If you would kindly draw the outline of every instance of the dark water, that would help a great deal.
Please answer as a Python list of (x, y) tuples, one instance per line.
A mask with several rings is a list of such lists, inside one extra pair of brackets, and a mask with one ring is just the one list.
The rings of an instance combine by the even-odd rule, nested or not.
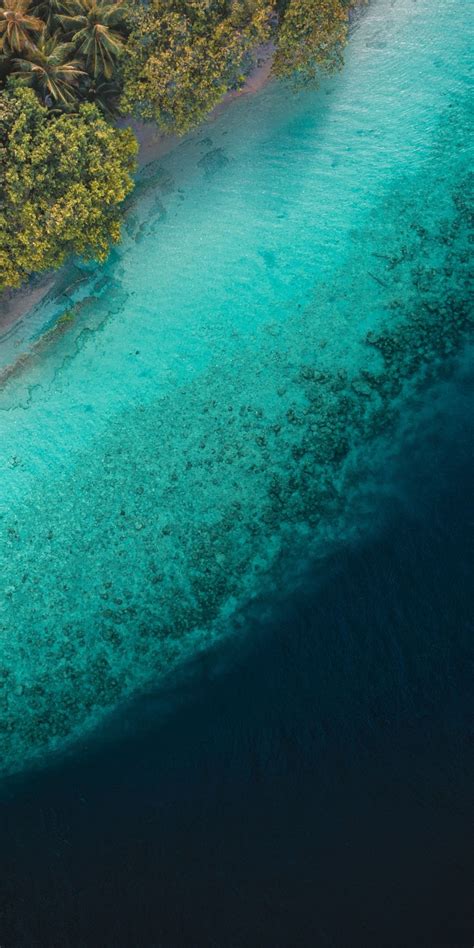
[(425, 946), (470, 947), (474, 929), (469, 900), (473, 863), (468, 831), (473, 788), (472, 653), (472, 382), (465, 372), (445, 387), (439, 410), (421, 421), (390, 477), (392, 487), (374, 522), (373, 535), (338, 554), (324, 583), (310, 571), (302, 589), (285, 599), (272, 618), (253, 625), (246, 644), (204, 662), (166, 696), (150, 696), (118, 719), (114, 734), (90, 749), (79, 748), (59, 765), (2, 786), (0, 843), (0, 943), (3, 948), (151, 948), (257, 946)]

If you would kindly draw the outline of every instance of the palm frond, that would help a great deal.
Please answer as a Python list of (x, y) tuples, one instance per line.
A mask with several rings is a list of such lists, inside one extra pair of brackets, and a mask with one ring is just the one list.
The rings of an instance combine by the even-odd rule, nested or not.
[(5, 53), (12, 52), (20, 52), (35, 45), (33, 35), (41, 33), (45, 26), (44, 20), (28, 12), (31, 5), (30, 0), (4, 0), (0, 7), (0, 41), (2, 49)]
[(85, 75), (82, 63), (77, 58), (70, 58), (73, 51), (72, 44), (58, 41), (56, 37), (49, 37), (43, 36), (36, 48), (29, 50), (25, 58), (15, 58), (13, 74), (23, 79), (38, 90), (45, 100), (48, 95), (54, 101), (68, 108), (77, 101), (76, 88), (81, 77)]

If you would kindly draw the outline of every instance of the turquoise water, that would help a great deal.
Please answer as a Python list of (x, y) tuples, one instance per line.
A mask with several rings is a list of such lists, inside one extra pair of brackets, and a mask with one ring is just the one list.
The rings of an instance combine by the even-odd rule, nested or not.
[(303, 560), (323, 559), (351, 537), (371, 528), (377, 497), (390, 489), (387, 473), (421, 407), (435, 398), (436, 384), (467, 346), (469, 325), (469, 72), (473, 9), (462, 0), (380, 2), (366, 12), (352, 38), (344, 72), (319, 89), (294, 96), (278, 85), (254, 98), (241, 100), (165, 158), (146, 169), (127, 214), (124, 241), (105, 266), (74, 273), (62, 296), (49, 300), (5, 338), (2, 350), (3, 384), (0, 396), (0, 512), (2, 519), (2, 597), (0, 617), (0, 752), (4, 771), (16, 770), (89, 730), (120, 702), (226, 634), (238, 634), (246, 605), (254, 598), (297, 583)]

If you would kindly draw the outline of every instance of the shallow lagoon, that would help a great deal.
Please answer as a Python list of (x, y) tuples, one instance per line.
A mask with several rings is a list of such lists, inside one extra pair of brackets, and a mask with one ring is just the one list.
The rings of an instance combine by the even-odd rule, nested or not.
[(440, 3), (380, 0), (364, 15), (353, 37), (343, 75), (294, 99), (280, 86), (240, 102), (145, 173), (127, 217), (125, 240), (104, 268), (76, 273), (65, 296), (49, 301), (5, 339), (3, 362), (22, 356), (6, 373), (0, 398), (2, 554), (0, 741), (3, 771), (14, 771), (91, 729), (118, 704), (220, 638), (243, 633), (248, 604), (297, 585), (309, 562), (322, 562), (373, 526), (374, 510), (389, 488), (387, 474), (418, 414), (466, 346), (469, 316), (469, 185), (468, 122), (469, 5), (458, 0)]

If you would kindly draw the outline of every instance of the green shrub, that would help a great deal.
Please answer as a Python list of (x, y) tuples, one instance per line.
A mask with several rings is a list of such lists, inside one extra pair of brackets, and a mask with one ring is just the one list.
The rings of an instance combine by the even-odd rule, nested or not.
[(30, 274), (59, 266), (71, 252), (88, 258), (105, 259), (111, 244), (120, 238), (120, 205), (133, 186), (132, 176), (137, 148), (133, 134), (128, 130), (118, 130), (109, 125), (95, 106), (86, 104), (73, 114), (53, 114), (40, 104), (32, 89), (18, 89), (0, 94), (0, 288), (17, 286)]

